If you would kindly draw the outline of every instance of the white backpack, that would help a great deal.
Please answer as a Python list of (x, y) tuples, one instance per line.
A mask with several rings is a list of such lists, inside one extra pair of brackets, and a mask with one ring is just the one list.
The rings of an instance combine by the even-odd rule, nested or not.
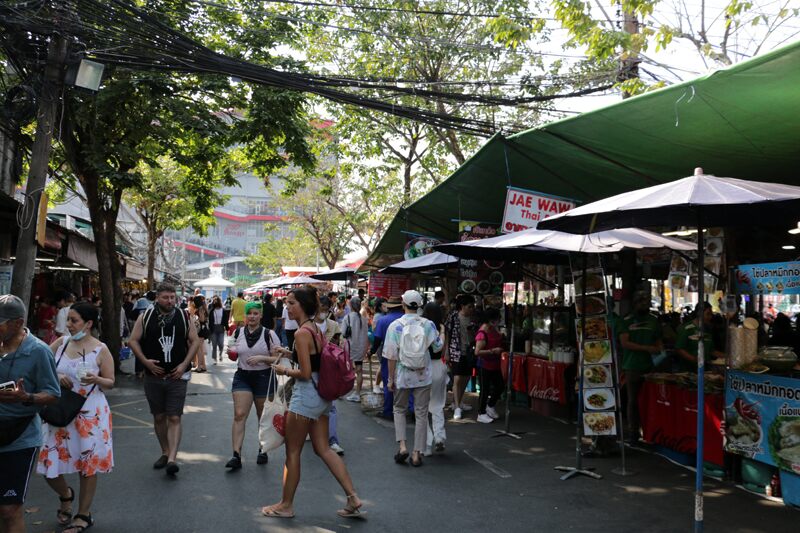
[(424, 327), (424, 323), (420, 318), (415, 318), (411, 320), (405, 321), (400, 335), (399, 346), (399, 360), (402, 365), (407, 368), (416, 370), (425, 368), (427, 364), (428, 353), (428, 349)]

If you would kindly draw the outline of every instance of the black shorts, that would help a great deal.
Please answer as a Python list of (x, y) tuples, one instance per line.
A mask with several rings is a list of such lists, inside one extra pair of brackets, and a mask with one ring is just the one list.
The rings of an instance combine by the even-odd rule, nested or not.
[(475, 367), (474, 357), (470, 354), (465, 354), (460, 357), (459, 362), (452, 362), (451, 364), (452, 372), (454, 376), (472, 376), (474, 365)]
[(3, 474), (0, 478), (0, 505), (20, 505), (24, 503), (31, 473), (36, 462), (38, 448), (35, 447), (0, 453), (0, 470)]
[(149, 374), (145, 374), (144, 385), (144, 390), (152, 415), (158, 415), (165, 414), (168, 416), (182, 416), (184, 408), (188, 385), (188, 382), (182, 379), (163, 379)]
[(276, 378), (272, 368), (260, 370), (251, 370), (237, 369), (234, 375), (232, 385), (232, 392), (249, 392), (256, 398), (263, 398), (274, 395), (277, 388)]

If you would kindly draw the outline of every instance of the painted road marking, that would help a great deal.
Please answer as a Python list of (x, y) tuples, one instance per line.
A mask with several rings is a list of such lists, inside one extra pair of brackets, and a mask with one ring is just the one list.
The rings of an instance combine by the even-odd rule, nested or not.
[(499, 477), (504, 479), (512, 477), (510, 473), (498, 467), (491, 462), (487, 460), (479, 458), (473, 455), (467, 450), (465, 448), (464, 453), (469, 457), (485, 468)]
[[(152, 423), (147, 421), (142, 420), (138, 418), (118, 412), (112, 410), (112, 415), (115, 417), (121, 417), (142, 424), (142, 427), (152, 428)], [(116, 426), (113, 427), (117, 430)]]

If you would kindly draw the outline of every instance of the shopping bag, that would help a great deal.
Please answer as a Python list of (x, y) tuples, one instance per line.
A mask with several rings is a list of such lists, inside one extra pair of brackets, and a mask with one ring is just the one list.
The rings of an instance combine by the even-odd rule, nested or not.
[[(262, 452), (267, 452), (275, 449), (279, 447), (283, 444), (285, 435), (285, 425), (287, 410), (287, 406), (283, 394), (274, 394), (276, 380), (270, 375), (270, 381), (268, 387), (268, 393), (267, 397), (259, 424), (259, 440)], [(273, 393), (271, 396), (270, 389)]]

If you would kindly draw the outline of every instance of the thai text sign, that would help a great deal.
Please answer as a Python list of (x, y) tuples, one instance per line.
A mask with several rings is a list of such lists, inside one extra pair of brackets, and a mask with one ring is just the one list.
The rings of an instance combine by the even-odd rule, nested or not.
[(800, 380), (785, 377), (736, 371), (728, 371), (725, 392), (726, 450), (765, 463), (777, 466), (785, 470), (800, 473)]
[(411, 278), (401, 275), (393, 275), (377, 273), (371, 273), (369, 278), (368, 293), (370, 297), (377, 297), (388, 298), (392, 296), (402, 296), (403, 293), (411, 288)]
[(773, 263), (746, 265), (738, 266), (735, 275), (735, 283), (736, 291), (741, 294), (800, 294), (800, 262)]
[(525, 190), (508, 186), (505, 204), (503, 221), (501, 229), (505, 233), (510, 233), (536, 227), (538, 222), (550, 216), (564, 212), (574, 208), (576, 204), (569, 200), (533, 193)]

